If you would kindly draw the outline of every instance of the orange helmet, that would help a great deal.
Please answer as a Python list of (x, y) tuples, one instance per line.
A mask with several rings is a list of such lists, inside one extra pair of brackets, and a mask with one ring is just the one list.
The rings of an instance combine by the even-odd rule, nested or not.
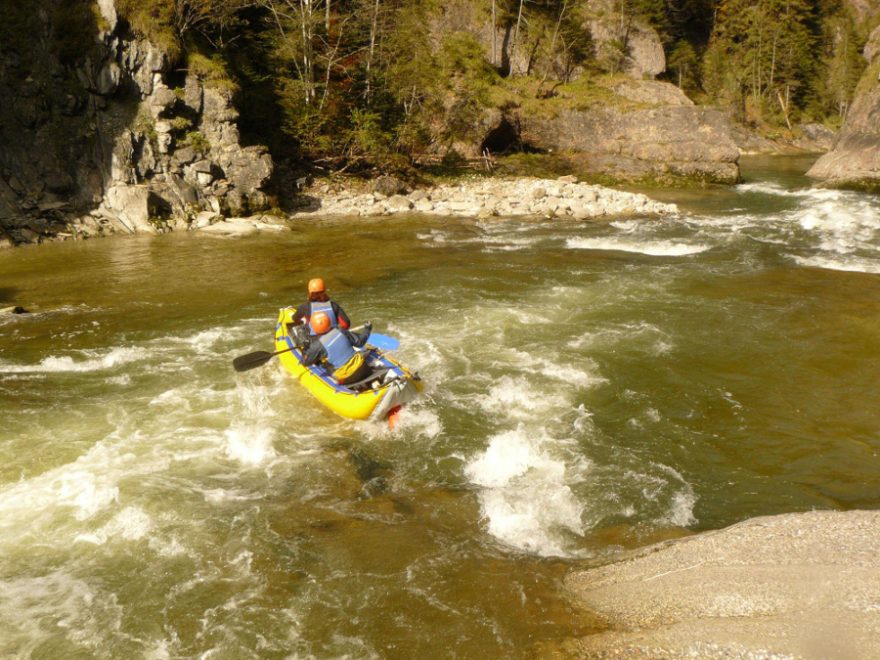
[(321, 293), (325, 292), (325, 284), (323, 278), (313, 278), (308, 283), (308, 293), (311, 294), (317, 293)]
[(329, 316), (324, 312), (319, 311), (310, 317), (310, 324), (317, 335), (323, 335), (331, 329), (331, 322)]

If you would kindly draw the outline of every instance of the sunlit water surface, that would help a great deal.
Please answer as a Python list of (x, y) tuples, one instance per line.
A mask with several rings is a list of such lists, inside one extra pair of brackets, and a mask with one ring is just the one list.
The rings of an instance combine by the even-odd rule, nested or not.
[[(652, 193), (680, 205), (682, 214), (669, 218), (623, 218), (608, 222), (531, 219), (390, 218), (303, 222), (291, 232), (230, 241), (197, 234), (123, 238), (20, 249), (0, 254), (0, 304), (21, 304), (36, 313), (0, 319), (0, 654), (39, 657), (469, 657), (530, 655), (543, 643), (598, 630), (594, 622), (567, 602), (560, 581), (570, 569), (613, 561), (624, 549), (765, 514), (880, 506), (880, 198), (852, 193), (809, 189), (802, 173), (807, 160), (751, 161), (746, 183), (733, 189)], [(300, 302), (306, 279), (321, 274), (350, 315), (402, 340), (399, 357), (424, 377), (428, 391), (392, 434), (383, 424), (345, 422), (322, 408), (273, 364), (240, 375), (230, 369), (233, 356), (269, 348), (277, 307)]]

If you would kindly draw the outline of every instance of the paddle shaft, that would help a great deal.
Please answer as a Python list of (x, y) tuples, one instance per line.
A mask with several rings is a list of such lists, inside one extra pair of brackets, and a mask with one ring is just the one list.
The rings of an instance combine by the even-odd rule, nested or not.
[[(287, 348), (271, 353), (263, 351), (259, 351), (237, 357), (233, 361), (233, 366), (236, 371), (241, 372), (256, 368), (265, 364), (273, 357), (294, 350), (291, 348)], [(359, 326), (351, 331), (362, 330), (364, 326)]]

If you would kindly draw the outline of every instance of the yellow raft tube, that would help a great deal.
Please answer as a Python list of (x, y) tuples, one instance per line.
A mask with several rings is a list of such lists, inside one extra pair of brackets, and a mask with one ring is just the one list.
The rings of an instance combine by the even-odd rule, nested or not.
[(383, 420), (396, 414), (401, 406), (414, 400), (423, 387), (420, 377), (376, 350), (367, 348), (369, 352), (367, 360), (374, 370), (373, 375), (359, 384), (341, 385), (318, 364), (307, 367), (302, 364), (302, 352), (291, 333), (291, 322), (295, 310), (291, 308), (281, 308), (274, 337), (276, 351), (290, 349), (278, 356), (284, 368), (307, 390), (329, 409), (342, 417), (359, 420)]

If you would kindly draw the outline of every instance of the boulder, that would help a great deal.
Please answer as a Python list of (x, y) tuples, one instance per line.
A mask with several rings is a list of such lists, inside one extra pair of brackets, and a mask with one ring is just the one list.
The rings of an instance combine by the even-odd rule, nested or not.
[(618, 109), (563, 110), (556, 117), (545, 117), (519, 112), (515, 121), (520, 125), (522, 141), (544, 150), (572, 154), (584, 170), (629, 179), (670, 176), (691, 178), (720, 183), (733, 183), (739, 179), (739, 151), (732, 139), (730, 122), (722, 112), (710, 108), (679, 106), (664, 106), (656, 108), (642, 108), (626, 111)]
[(104, 209), (113, 217), (117, 219), (127, 228), (130, 233), (156, 233), (156, 226), (149, 221), (154, 215), (156, 204), (154, 196), (149, 187), (144, 185), (134, 185), (120, 184), (110, 187), (106, 192), (104, 202)]
[(876, 551), (880, 522), (879, 511), (817, 511), (756, 518), (719, 530), (640, 549), (616, 563), (570, 574), (565, 582), (579, 606), (592, 612), (609, 631), (562, 643), (559, 657), (613, 657), (638, 658), (743, 657), (864, 658), (880, 657), (880, 556)]
[(393, 212), (404, 212), (409, 210), (412, 208), (413, 204), (406, 196), (398, 194), (390, 196), (385, 204), (387, 209)]
[(223, 216), (212, 211), (204, 211), (197, 214), (192, 223), (193, 226), (198, 229), (202, 229), (209, 226), (223, 221)]
[(406, 186), (403, 181), (395, 177), (387, 175), (381, 175), (372, 181), (370, 188), (372, 192), (381, 194), (386, 197), (390, 197), (394, 195), (402, 194), (406, 194), (407, 190)]
[(227, 179), (241, 194), (248, 196), (257, 191), (267, 183), (273, 172), (273, 162), (271, 156), (266, 148), (261, 146), (242, 147), (227, 155), (226, 162), (220, 161)]
[(228, 237), (241, 237), (259, 233), (259, 229), (253, 222), (247, 221), (242, 221), (236, 222), (221, 222), (202, 228), (201, 231), (213, 235)]
[(831, 149), (836, 135), (833, 131), (821, 124), (813, 123), (808, 123), (800, 126), (801, 136), (794, 141), (795, 146), (806, 151), (821, 152), (826, 152)]

